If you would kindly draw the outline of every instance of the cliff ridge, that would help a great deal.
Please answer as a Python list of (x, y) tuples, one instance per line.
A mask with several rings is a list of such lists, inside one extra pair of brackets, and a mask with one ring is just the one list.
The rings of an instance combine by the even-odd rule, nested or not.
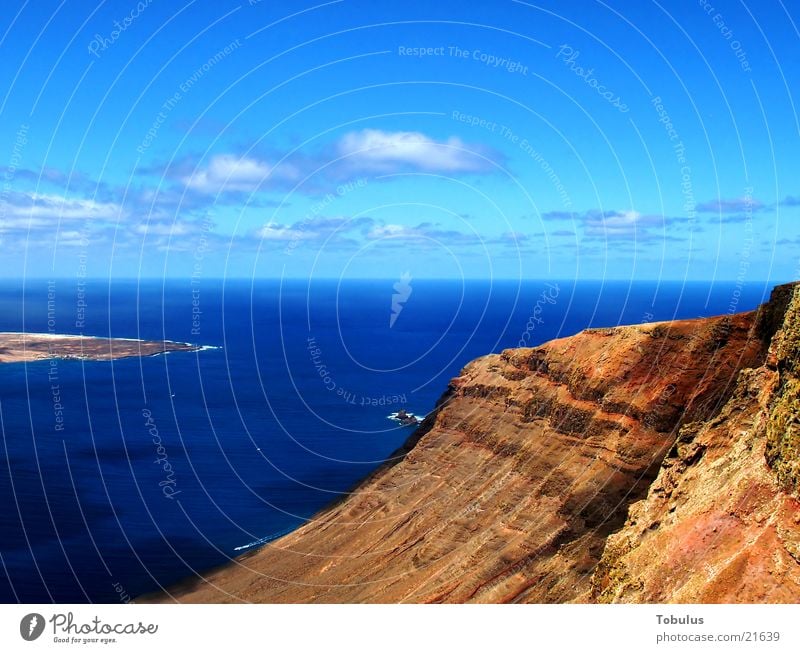
[(756, 311), (727, 316), (590, 330), (533, 348), (507, 350), (472, 361), (450, 385), (436, 408), (393, 461), (379, 468), (355, 490), (296, 531), (228, 565), (147, 600), (293, 602), (697, 602), (800, 601), (800, 509), (797, 498), (800, 456), (797, 362), (800, 351), (800, 289), (794, 284), (776, 288), (769, 302)]

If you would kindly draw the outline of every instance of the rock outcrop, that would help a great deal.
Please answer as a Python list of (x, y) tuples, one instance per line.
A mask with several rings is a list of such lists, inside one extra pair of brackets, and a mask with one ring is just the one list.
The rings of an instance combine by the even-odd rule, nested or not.
[(762, 337), (771, 340), (764, 366), (740, 371), (734, 394), (721, 411), (710, 419), (684, 425), (646, 499), (633, 505), (623, 529), (610, 536), (594, 578), (592, 598), (599, 601), (722, 603), (800, 602), (800, 503), (798, 499), (800, 460), (800, 400), (797, 373), (800, 350), (800, 291), (791, 286), (777, 287), (758, 324)]
[(800, 357), (800, 289), (782, 285), (759, 311), (705, 319), (590, 330), (534, 348), (509, 350), (472, 361), (453, 382), (435, 409), (393, 461), (378, 469), (353, 492), (291, 534), (225, 566), (149, 599), (157, 601), (346, 602), (800, 601), (800, 540), (797, 361)]

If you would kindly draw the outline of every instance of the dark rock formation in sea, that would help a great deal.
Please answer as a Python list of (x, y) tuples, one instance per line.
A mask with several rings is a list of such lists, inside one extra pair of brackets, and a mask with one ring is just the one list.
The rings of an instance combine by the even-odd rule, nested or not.
[(348, 495), (292, 533), (225, 566), (143, 600), (197, 602), (800, 602), (800, 398), (800, 285), (777, 286), (769, 302), (756, 311), (736, 315), (585, 331), (535, 348), (509, 350), (474, 360), (453, 380), (438, 405), (397, 454)]

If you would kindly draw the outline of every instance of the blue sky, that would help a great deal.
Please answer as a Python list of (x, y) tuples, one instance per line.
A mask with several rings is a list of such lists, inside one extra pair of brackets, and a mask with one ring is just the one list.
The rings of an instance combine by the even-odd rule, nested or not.
[(789, 280), (800, 276), (800, 130), (793, 91), (799, 88), (800, 12), (788, 3), (694, 2), (378, 2), (374, 1), (302, 2), (57, 2), (6, 2), (0, 25), (0, 248), (0, 272), (6, 277), (164, 277), (401, 277), (435, 277)]

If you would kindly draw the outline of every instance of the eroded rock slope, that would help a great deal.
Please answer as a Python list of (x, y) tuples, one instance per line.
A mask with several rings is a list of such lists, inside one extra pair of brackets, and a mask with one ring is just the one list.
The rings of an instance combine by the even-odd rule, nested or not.
[(732, 316), (587, 331), (534, 348), (509, 350), (472, 361), (452, 383), (437, 407), (394, 460), (374, 472), (356, 490), (293, 533), (200, 578), (191, 579), (149, 601), (356, 602), (779, 601), (800, 601), (798, 482), (798, 330), (800, 323), (800, 294), (795, 286), (782, 286), (761, 310)]

